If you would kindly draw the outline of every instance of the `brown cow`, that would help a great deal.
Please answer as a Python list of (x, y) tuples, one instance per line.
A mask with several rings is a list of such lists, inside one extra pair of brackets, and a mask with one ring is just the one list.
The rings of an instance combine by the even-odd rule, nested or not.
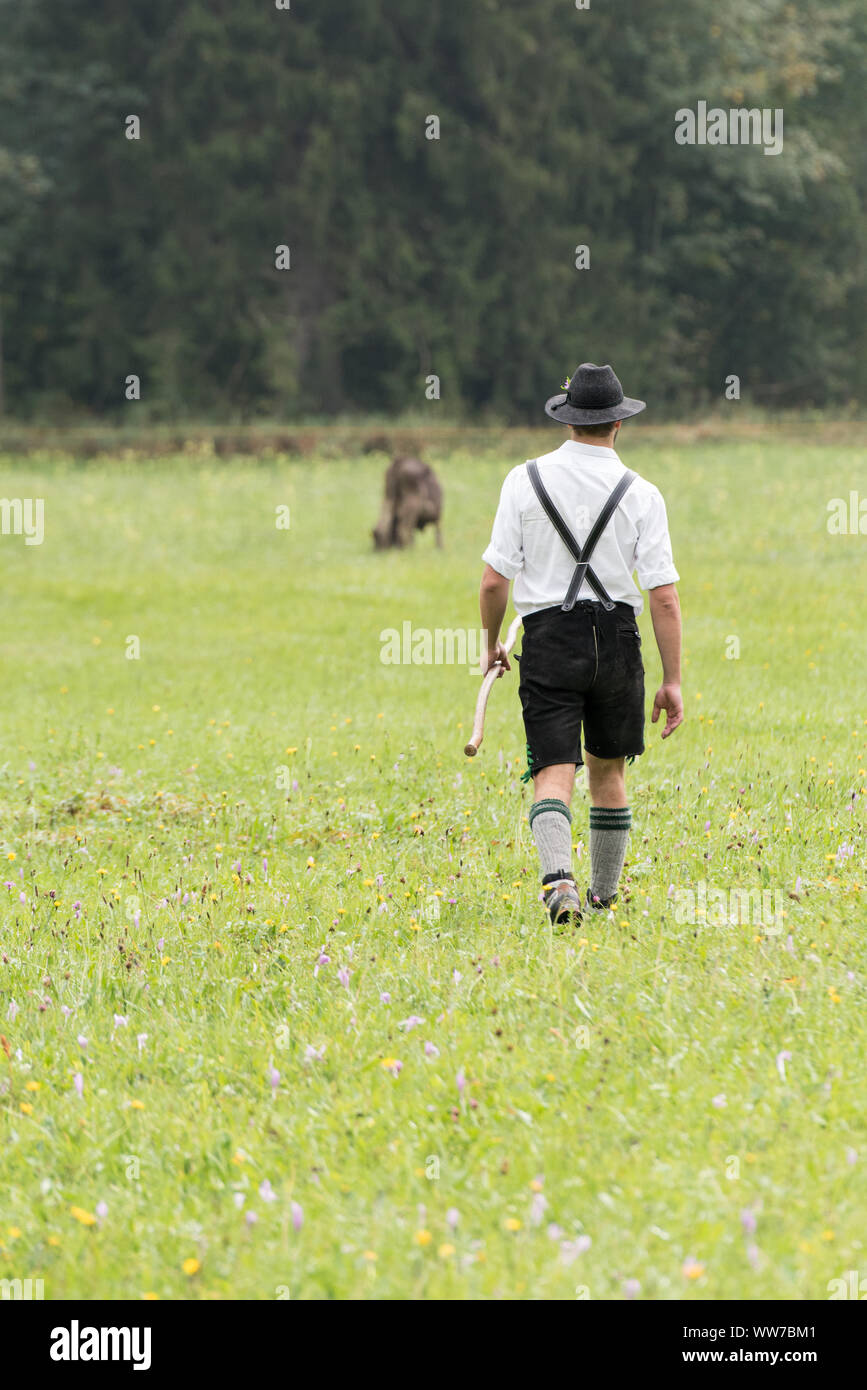
[(442, 488), (433, 470), (419, 459), (398, 456), (385, 473), (385, 493), (379, 518), (372, 534), (377, 551), (391, 547), (404, 548), (412, 544), (415, 530), (421, 530), (430, 523), (435, 525), (437, 547), (442, 548), (441, 520), (442, 508)]

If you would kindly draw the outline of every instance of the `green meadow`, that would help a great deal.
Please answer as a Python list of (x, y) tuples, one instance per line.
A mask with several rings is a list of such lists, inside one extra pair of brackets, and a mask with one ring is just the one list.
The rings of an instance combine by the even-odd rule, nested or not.
[[(526, 433), (462, 448), (459, 436), (427, 451), (445, 486), (444, 551), (425, 532), (407, 553), (372, 551), (385, 455), (216, 458), (206, 445), (154, 460), (123, 453), (80, 463), (50, 449), (0, 460), (0, 496), (44, 499), (44, 542), (0, 534), (2, 701), (0, 709), (0, 1279), (43, 1279), (45, 1299), (827, 1299), (829, 1281), (867, 1267), (867, 936), (864, 847), (867, 730), (863, 536), (828, 532), (828, 502), (867, 488), (864, 447), (821, 444), (813, 428), (802, 439), (623, 436), (622, 458), (661, 487), (667, 501), (685, 621), (685, 724), (665, 745), (648, 725), (648, 751), (628, 773), (634, 828), (618, 909), (554, 935), (540, 902), (515, 672), (494, 687), (480, 756), (463, 757), (479, 680), (464, 664), (383, 664), (384, 630), (478, 629), (477, 585), (501, 479), (529, 447)], [(587, 797), (580, 780), (573, 805), (578, 882), (588, 871)], [(641, 616), (649, 704), (660, 672), (646, 612)], [(535, 436), (534, 451), (557, 446), (554, 430)]]

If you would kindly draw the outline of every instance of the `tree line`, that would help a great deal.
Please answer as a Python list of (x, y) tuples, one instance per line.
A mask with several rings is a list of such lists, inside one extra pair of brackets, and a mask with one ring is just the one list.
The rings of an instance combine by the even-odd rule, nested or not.
[[(612, 361), (627, 388), (665, 415), (706, 406), (739, 392), (759, 404), (851, 411), (867, 385), (867, 103), (867, 11), (863, 5), (811, 0), (611, 0), (579, 6), (568, 0), (291, 0), (159, 0), (119, 7), (110, 0), (0, 0), (0, 359), (4, 410), (25, 420), (112, 417), (136, 409), (144, 419), (322, 418), (335, 414), (439, 411), (445, 416), (530, 421), (579, 360)], [(762, 145), (762, 113), (779, 113), (780, 150)], [(723, 129), (753, 133), (737, 144)]]

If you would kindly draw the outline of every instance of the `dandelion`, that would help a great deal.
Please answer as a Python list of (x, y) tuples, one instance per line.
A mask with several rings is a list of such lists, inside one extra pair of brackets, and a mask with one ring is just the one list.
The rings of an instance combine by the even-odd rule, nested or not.
[(78, 1206), (74, 1205), (70, 1207), (70, 1215), (81, 1224), (88, 1227), (95, 1225), (97, 1220), (95, 1215)]
[(197, 1273), (201, 1268), (201, 1262), (195, 1257), (191, 1257), (186, 1258), (182, 1263), (181, 1267), (184, 1274), (191, 1277)]
[(455, 1253), (455, 1246), (452, 1244), (447, 1242), (440, 1245), (438, 1249), (438, 1254), (440, 1258), (446, 1259), (452, 1257)]
[(425, 1229), (417, 1230), (414, 1236), (414, 1240), (416, 1244), (423, 1248), (427, 1247), (431, 1243), (433, 1238), (431, 1232)]

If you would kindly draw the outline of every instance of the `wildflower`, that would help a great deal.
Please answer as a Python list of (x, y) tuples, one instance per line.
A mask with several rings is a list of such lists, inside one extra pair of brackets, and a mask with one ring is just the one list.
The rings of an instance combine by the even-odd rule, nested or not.
[(95, 1225), (97, 1219), (95, 1215), (78, 1206), (74, 1205), (70, 1207), (70, 1214), (81, 1224), (89, 1227)]
[(392, 1074), (396, 1079), (403, 1068), (403, 1064), (399, 1059), (389, 1057), (382, 1059), (381, 1066)]
[(423, 1248), (427, 1247), (432, 1242), (432, 1236), (429, 1230), (423, 1229), (417, 1231), (414, 1236), (414, 1240), (416, 1244)]
[(562, 1240), (560, 1247), (560, 1256), (562, 1264), (569, 1266), (591, 1247), (592, 1241), (588, 1235), (581, 1235), (573, 1240)]
[(390, 993), (386, 992), (381, 992), (380, 999), (383, 1004), (388, 1005), (391, 1003), (391, 997)]
[(184, 1274), (191, 1277), (197, 1273), (201, 1268), (201, 1262), (196, 1258), (191, 1256), (186, 1258), (182, 1263), (181, 1267)]
[(514, 1217), (508, 1217), (504, 1223), (505, 1229), (511, 1232), (518, 1232), (522, 1227), (522, 1222), (518, 1219)]
[(450, 1229), (455, 1230), (459, 1222), (459, 1213), (457, 1209), (451, 1206), (446, 1213), (446, 1222)]
[(424, 1045), (424, 1052), (426, 1057), (437, 1057), (441, 1054), (439, 1048), (432, 1042), (428, 1040)]
[(637, 1279), (631, 1278), (625, 1281), (623, 1287), (624, 1295), (626, 1299), (631, 1300), (635, 1299), (640, 1291), (641, 1285)]
[(747, 1235), (751, 1235), (755, 1233), (757, 1224), (754, 1212), (749, 1208), (741, 1211), (741, 1222), (743, 1231)]
[(530, 1224), (534, 1226), (540, 1225), (544, 1216), (548, 1203), (545, 1197), (542, 1193), (535, 1193), (531, 1201), (529, 1217)]
[(273, 1092), (276, 1092), (279, 1086), (280, 1080), (280, 1073), (273, 1065), (269, 1068), (268, 1077)]
[(462, 1096), (466, 1085), (466, 1080), (464, 1072), (462, 1068), (457, 1074), (456, 1078), (456, 1082), (459, 1096)]
[(344, 988), (348, 989), (349, 985), (350, 973), (346, 967), (341, 967), (338, 971), (338, 980)]
[(81, 1098), (83, 1094), (84, 1084), (83, 1074), (80, 1072), (76, 1072), (73, 1078), (73, 1082), (75, 1090), (79, 1098)]
[(712, 1099), (712, 1104), (715, 1108), (720, 1109), (725, 1108), (727, 1104), (727, 1100), (725, 1094), (719, 1094)]
[(705, 1266), (697, 1261), (694, 1257), (688, 1256), (684, 1262), (682, 1268), (682, 1273), (685, 1278), (693, 1280), (700, 1278), (705, 1271)]
[(412, 1031), (415, 1027), (422, 1026), (425, 1022), (424, 1018), (411, 1014), (408, 1018), (398, 1023), (398, 1028), (403, 1029), (408, 1033)]
[(452, 1244), (447, 1242), (440, 1245), (438, 1249), (438, 1253), (439, 1257), (444, 1259), (449, 1258), (455, 1254), (455, 1246)]
[(303, 1223), (303, 1210), (301, 1206), (298, 1202), (293, 1200), (290, 1208), (293, 1227), (296, 1232), (301, 1230)]
[(139, 1055), (141, 1054), (149, 1036), (145, 1033), (139, 1033), (137, 1036), (137, 1043)]
[(102, 1221), (107, 1217), (109, 1209), (107, 1203), (104, 1201), (100, 1201), (97, 1205), (95, 1210), (97, 1218)]
[(270, 1203), (277, 1200), (277, 1195), (273, 1190), (269, 1179), (264, 1179), (260, 1185), (259, 1190), (259, 1194), (262, 1200)]
[(793, 1058), (791, 1052), (787, 1050), (780, 1051), (776, 1058), (776, 1065), (781, 1081), (786, 1082), (786, 1074), (785, 1063)]

